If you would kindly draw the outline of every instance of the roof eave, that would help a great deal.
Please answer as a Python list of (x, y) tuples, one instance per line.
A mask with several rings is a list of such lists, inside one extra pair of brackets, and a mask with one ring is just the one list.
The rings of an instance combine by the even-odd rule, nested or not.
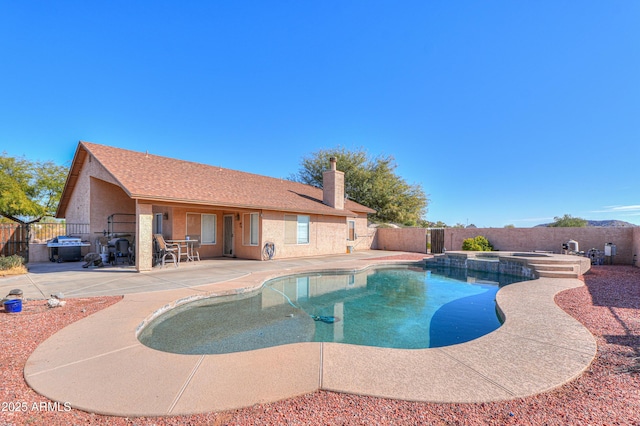
[(80, 144), (78, 144), (69, 170), (57, 209), (56, 208), (55, 218), (61, 218), (65, 217), (66, 212), (71, 194), (75, 188), (76, 184), (87, 154), (87, 150)]
[(253, 204), (233, 203), (227, 203), (211, 201), (152, 196), (141, 194), (133, 194), (130, 198), (140, 201), (160, 202), (186, 204), (195, 204), (203, 206), (224, 208), (250, 210), (259, 210), (280, 211), (290, 213), (294, 213), (313, 214), (329, 216), (351, 217), (355, 217), (359, 216), (355, 211), (343, 209), (344, 210), (330, 208), (326, 209), (302, 209), (284, 208), (280, 206), (262, 206)]

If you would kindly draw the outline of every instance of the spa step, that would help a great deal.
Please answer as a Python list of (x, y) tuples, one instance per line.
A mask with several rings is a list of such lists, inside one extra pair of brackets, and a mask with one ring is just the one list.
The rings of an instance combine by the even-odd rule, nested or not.
[(574, 265), (570, 264), (535, 264), (534, 267), (537, 271), (566, 271), (573, 272), (576, 270), (575, 269)]
[(553, 271), (537, 270), (537, 273), (539, 277), (550, 278), (578, 278), (578, 273), (573, 271), (569, 272), (570, 271)]
[[(574, 261), (565, 258), (557, 259), (541, 257), (540, 258), (530, 257), (521, 257), (526, 259), (527, 263), (531, 265), (550, 265), (555, 264), (568, 265), (572, 265), (580, 262), (578, 260)], [(576, 257), (579, 259), (581, 257)]]

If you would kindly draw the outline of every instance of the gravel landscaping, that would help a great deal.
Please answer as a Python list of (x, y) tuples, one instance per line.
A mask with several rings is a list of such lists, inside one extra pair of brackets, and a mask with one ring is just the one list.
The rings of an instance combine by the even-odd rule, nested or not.
[(104, 416), (79, 411), (62, 403), (55, 403), (37, 394), (26, 385), (23, 376), (24, 365), (35, 348), (49, 336), (71, 323), (118, 302), (122, 297), (105, 297), (69, 299), (64, 307), (48, 308), (46, 301), (26, 301), (21, 314), (0, 313), (0, 341), (3, 347), (0, 356), (2, 379), (0, 383), (0, 425), (44, 424), (49, 425), (91, 424), (118, 425), (247, 425), (264, 424), (313, 425), (317, 424), (338, 425), (404, 424), (463, 425), (487, 424), (498, 425), (560, 425), (577, 424), (600, 425), (640, 425), (640, 269), (629, 266), (595, 266), (583, 278), (585, 286), (560, 293), (556, 297), (556, 303), (588, 328), (597, 339), (598, 349), (596, 358), (588, 370), (575, 380), (552, 391), (530, 397), (502, 402), (475, 404), (443, 404), (410, 402), (321, 391), (275, 403), (263, 404), (235, 411), (160, 418), (127, 418)]

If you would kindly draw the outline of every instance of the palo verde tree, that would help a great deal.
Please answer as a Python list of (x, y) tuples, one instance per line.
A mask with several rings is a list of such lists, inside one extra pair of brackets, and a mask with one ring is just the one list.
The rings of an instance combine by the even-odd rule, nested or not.
[(554, 222), (548, 225), (548, 227), (587, 227), (588, 221), (581, 218), (573, 217), (566, 213), (563, 217), (554, 217)]
[(426, 212), (429, 201), (420, 184), (409, 184), (395, 173), (396, 166), (393, 156), (380, 156), (373, 158), (362, 149), (350, 151), (342, 147), (319, 150), (302, 159), (300, 171), (288, 179), (321, 188), (322, 186), (323, 172), (327, 170), (330, 157), (336, 157), (338, 170), (343, 171), (345, 175), (345, 193), (348, 198), (377, 211), (371, 218), (375, 222), (389, 222), (412, 226), (418, 224)]
[(53, 216), (61, 196), (68, 170), (66, 167), (57, 165), (50, 161), (43, 162), (39, 161), (30, 161), (21, 157), (10, 157), (4, 151), (0, 157), (0, 215), (15, 222), (23, 224), (38, 222), (45, 216)]

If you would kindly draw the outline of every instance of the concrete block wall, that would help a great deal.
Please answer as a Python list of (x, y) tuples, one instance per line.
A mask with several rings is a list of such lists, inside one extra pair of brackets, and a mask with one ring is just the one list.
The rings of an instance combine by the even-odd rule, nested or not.
[(633, 233), (632, 237), (633, 239), (633, 252), (634, 256), (632, 260), (632, 263), (636, 266), (640, 266), (640, 227), (637, 227), (633, 228)]
[[(640, 227), (626, 228), (596, 227), (572, 228), (544, 228), (445, 228), (445, 247), (447, 251), (461, 251), (463, 240), (481, 235), (487, 238), (497, 251), (521, 251), (526, 252), (537, 251), (562, 252), (562, 244), (569, 240), (576, 240), (581, 251), (587, 251), (592, 248), (603, 250), (606, 243), (615, 243), (618, 254), (614, 257), (614, 264), (633, 264), (635, 258), (635, 265), (640, 267)], [(379, 228), (376, 232), (374, 248), (382, 250), (393, 250), (426, 253), (426, 228)]]
[(427, 229), (423, 228), (377, 228), (376, 235), (376, 244), (375, 248), (382, 250), (403, 251), (422, 253), (427, 253), (426, 244)]
[(29, 243), (29, 262), (42, 262), (49, 261), (49, 249), (46, 244), (40, 243)]
[(445, 249), (454, 251), (461, 250), (463, 241), (468, 238), (472, 238), (481, 235), (487, 238), (495, 250), (506, 251), (547, 251), (555, 253), (562, 253), (562, 244), (569, 240), (574, 240), (578, 242), (580, 252), (594, 248), (604, 250), (605, 243), (615, 243), (618, 255), (614, 257), (614, 263), (623, 264), (632, 264), (633, 255), (637, 253), (637, 243), (634, 247), (634, 233), (637, 228), (594, 227), (574, 228), (555, 228), (541, 227), (539, 228), (445, 228)]

